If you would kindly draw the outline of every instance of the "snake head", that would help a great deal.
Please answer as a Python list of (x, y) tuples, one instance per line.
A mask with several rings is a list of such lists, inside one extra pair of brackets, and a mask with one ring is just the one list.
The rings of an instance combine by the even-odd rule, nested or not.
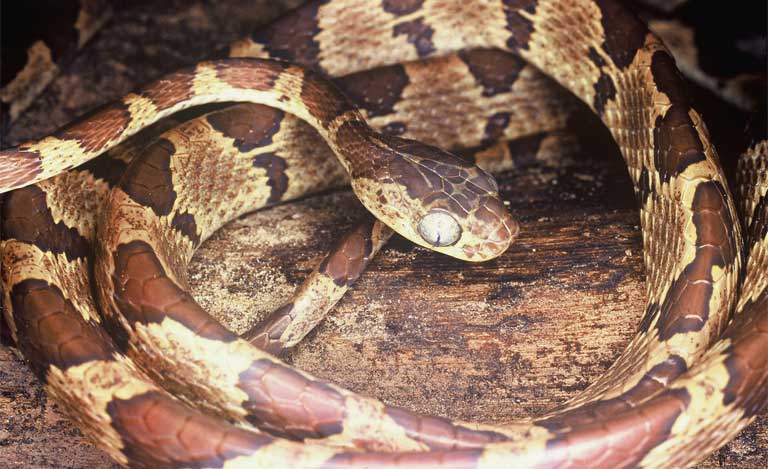
[(368, 169), (353, 177), (352, 186), (364, 204), (374, 215), (400, 234), (418, 245), (467, 261), (484, 261), (499, 256), (507, 249), (518, 233), (518, 225), (506, 208), (499, 195), (497, 182), (488, 172), (446, 151), (412, 140), (378, 135), (370, 139), (379, 150)]

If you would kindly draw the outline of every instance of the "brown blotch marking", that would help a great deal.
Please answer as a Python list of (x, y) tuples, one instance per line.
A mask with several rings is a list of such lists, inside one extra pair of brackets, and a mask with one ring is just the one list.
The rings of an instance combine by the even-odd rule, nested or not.
[(256, 361), (246, 370), (241, 373), (238, 386), (250, 397), (242, 406), (250, 412), (249, 421), (280, 435), (301, 439), (326, 437), (343, 432), (343, 424), (346, 413), (343, 396), (326, 384), (308, 379), (296, 371), (278, 363), (263, 359)]
[[(403, 187), (411, 198), (419, 200), (426, 204), (435, 204), (453, 213), (461, 213), (476, 203), (478, 196), (484, 196), (489, 192), (495, 192), (498, 188), (494, 178), (486, 172), (476, 167), (464, 159), (442, 150), (419, 142), (394, 137), (389, 140), (389, 145), (396, 150), (388, 155), (389, 174), (393, 182)], [(461, 194), (466, 197), (453, 198), (453, 194)], [(412, 164), (411, 159), (415, 159), (419, 165)], [(409, 154), (409, 159), (404, 158), (401, 154)]]
[(75, 140), (87, 152), (97, 153), (104, 149), (107, 143), (119, 137), (127, 127), (132, 118), (126, 104), (121, 101), (117, 101), (106, 105), (78, 119), (76, 123), (67, 126), (53, 134), (57, 138), (63, 140)]
[(592, 45), (588, 49), (588, 56), (589, 60), (593, 62), (599, 69), (606, 65), (606, 63), (602, 56), (598, 52)]
[(407, 41), (415, 47), (419, 57), (423, 58), (429, 55), (436, 50), (432, 41), (432, 36), (434, 31), (429, 25), (425, 23), (423, 18), (416, 18), (418, 19), (397, 24), (393, 29), (393, 36), (406, 35)]
[(494, 142), (500, 139), (504, 136), (504, 132), (509, 124), (510, 118), (510, 112), (497, 112), (489, 118), (484, 130), (483, 143), (487, 143)]
[(435, 165), (429, 170), (415, 166), (412, 162), (404, 158), (400, 153), (391, 153), (389, 160), (390, 175), (393, 182), (401, 186), (407, 191), (409, 197), (427, 203), (431, 202), (435, 198), (442, 198), (445, 191), (444, 183), (444, 179), (439, 172), (443, 167)]
[(643, 166), (641, 170), (640, 176), (637, 183), (635, 192), (638, 198), (639, 205), (643, 208), (646, 204), (648, 199), (653, 192), (652, 182), (650, 176), (647, 166)]
[(604, 111), (606, 103), (610, 100), (614, 99), (617, 91), (614, 83), (611, 77), (603, 72), (601, 72), (597, 81), (594, 85), (595, 94), (593, 101), (593, 106), (596, 112), (600, 115), (602, 115)]
[(278, 132), (285, 113), (275, 108), (263, 105), (253, 104), (247, 104), (229, 108), (210, 114), (206, 117), (207, 122), (217, 131), (228, 138), (234, 139), (234, 145), (240, 152), (247, 152), (259, 147), (265, 146), (272, 143), (274, 135)]
[(722, 257), (723, 265), (730, 265), (736, 257), (735, 247), (731, 243), (733, 238), (731, 230), (738, 222), (732, 218), (727, 202), (728, 196), (726, 189), (718, 182), (714, 181), (702, 182), (697, 186), (691, 207), (694, 213), (693, 220), (697, 234), (697, 246), (709, 245), (716, 246)]
[(93, 159), (78, 167), (77, 170), (88, 171), (96, 178), (106, 182), (111, 188), (118, 184), (128, 165), (125, 161), (113, 156), (108, 152)]
[(712, 293), (711, 270), (713, 264), (722, 264), (722, 259), (716, 251), (709, 247), (702, 247), (697, 250), (696, 256), (673, 283), (661, 308), (661, 313), (656, 327), (659, 333), (659, 339), (665, 341), (676, 334), (701, 330), (709, 316), (709, 301)]
[(446, 170), (449, 168), (453, 173), (458, 174), (463, 170), (477, 169), (472, 163), (465, 160), (434, 146), (425, 144), (421, 142), (409, 139), (393, 137), (387, 140), (390, 146), (400, 152), (407, 153), (417, 157), (420, 163), (430, 168), (435, 168), (438, 166), (445, 166)]
[(0, 171), (0, 187), (14, 187), (23, 186), (33, 181), (43, 171), (42, 167), (41, 156), (39, 152), (20, 148), (0, 151), (0, 160), (7, 166)]
[(169, 214), (175, 202), (177, 194), (173, 189), (173, 184), (170, 166), (170, 160), (176, 149), (168, 139), (160, 138), (145, 150), (142, 156), (129, 165), (120, 183), (120, 188), (132, 199), (140, 204), (151, 208), (157, 216), (164, 216)]
[(301, 91), (301, 98), (307, 108), (308, 112), (326, 127), (337, 117), (347, 112), (354, 110), (354, 108), (349, 101), (336, 87), (315, 73), (309, 72), (305, 75)]
[(372, 242), (372, 233), (373, 223), (369, 221), (368, 223), (362, 223), (346, 234), (333, 248), (326, 256), (321, 263), (318, 270), (332, 279), (337, 286), (351, 286), (360, 276), (369, 262), (373, 247)]
[[(373, 177), (372, 171), (388, 161), (393, 152), (380, 149), (378, 146), (371, 147), (371, 130), (364, 121), (355, 120), (348, 120), (341, 125), (337, 131), (337, 140), (345, 142), (344, 151), (352, 167), (352, 177)], [(379, 135), (386, 141), (399, 140), (397, 137), (392, 137), (385, 135)]]
[(254, 157), (252, 164), (255, 167), (263, 168), (266, 172), (267, 180), (267, 184), (270, 188), (270, 195), (267, 201), (268, 204), (273, 204), (279, 202), (285, 193), (288, 187), (289, 180), (286, 172), (287, 164), (285, 160), (274, 153), (270, 153), (260, 154)]
[(34, 279), (27, 279), (14, 285), (9, 293), (14, 315), (19, 333), (19, 345), (39, 375), (44, 376), (49, 364), (64, 370), (92, 360), (109, 360), (115, 350), (112, 343), (103, 330), (86, 322), (70, 301), (65, 298), (59, 288), (42, 280)]
[[(506, 146), (516, 165), (524, 166), (534, 164), (540, 149), (542, 141), (546, 138), (548, 132), (540, 132), (503, 141), (502, 144)], [(451, 151), (470, 163), (476, 163), (478, 154), (487, 150), (498, 143), (497, 141), (488, 140), (476, 147), (466, 149), (458, 148), (452, 149)]]
[(154, 105), (161, 111), (169, 108), (183, 101), (188, 99), (194, 95), (194, 72), (190, 69), (186, 69), (172, 74), (154, 82), (141, 91), (141, 96), (151, 100)]
[(509, 140), (506, 143), (508, 150), (513, 157), (516, 164), (520, 164), (521, 165), (534, 163), (541, 147), (542, 142), (546, 136), (546, 132), (541, 132)]
[(289, 302), (271, 313), (259, 323), (241, 335), (242, 338), (257, 347), (271, 354), (278, 355), (284, 350), (283, 343), (279, 339), (285, 331), (292, 321), (292, 314), (294, 307), (294, 302)]
[(212, 319), (189, 295), (169, 278), (151, 246), (143, 241), (133, 241), (126, 244), (120, 244), (113, 254), (115, 267), (112, 277), (115, 286), (114, 299), (127, 321), (145, 324), (160, 323), (167, 317), (179, 322), (197, 334), (208, 339), (230, 342), (238, 337)]
[(444, 418), (418, 415), (397, 407), (385, 407), (385, 413), (399, 425), (404, 428), (408, 437), (425, 444), (432, 450), (478, 448), (488, 444), (509, 440), (505, 435), (490, 431), (473, 430), (453, 423), (449, 420)]
[[(676, 421), (690, 402), (690, 396), (685, 389), (666, 390), (663, 394), (636, 407), (591, 424), (585, 425), (559, 434), (547, 442), (545, 460), (539, 462), (547, 465), (577, 467), (634, 467), (654, 448), (668, 439), (671, 430)], [(618, 435), (624, 437), (619, 440)]]
[(512, 51), (523, 50), (527, 49), (530, 36), (533, 31), (533, 25), (530, 20), (521, 15), (518, 11), (522, 10), (532, 14), (534, 13), (537, 5), (537, 0), (504, 0), (503, 4), (506, 13), (507, 27), (511, 34), (507, 41), (507, 45)]
[(595, 94), (593, 100), (593, 107), (598, 115), (602, 115), (605, 109), (605, 105), (609, 100), (614, 99), (617, 91), (613, 79), (602, 69), (606, 64), (604, 59), (592, 45), (588, 50), (588, 58), (601, 71), (597, 81), (594, 85)]
[(421, 8), (425, 0), (382, 0), (381, 4), (384, 11), (399, 16), (401, 16), (413, 13)]
[(369, 117), (385, 115), (393, 112), (395, 104), (401, 99), (403, 90), (409, 83), (409, 78), (402, 65), (393, 65), (370, 71), (362, 72), (339, 78), (334, 81), (355, 104), (367, 111)]
[(511, 91), (513, 85), (526, 64), (522, 59), (511, 54), (496, 50), (482, 50), (462, 51), (459, 56), (467, 65), (476, 82), (483, 87), (483, 96), (492, 96)]
[(648, 305), (639, 325), (638, 326), (638, 330), (647, 333), (650, 329), (651, 325), (654, 319), (658, 316), (660, 309), (659, 304), (655, 302), (648, 304)]
[(654, 129), (654, 163), (661, 176), (662, 181), (667, 182), (684, 171), (690, 165), (706, 160), (701, 141), (690, 117), (686, 106), (678, 105), (673, 105), (667, 111), (663, 117), (657, 117)]
[(90, 242), (78, 232), (76, 228), (67, 226), (64, 221), (54, 222), (52, 213), (46, 202), (46, 195), (39, 187), (32, 185), (11, 192), (6, 195), (2, 205), (2, 218), (1, 222), (3, 239), (14, 239), (35, 245), (42, 250), (56, 254), (64, 254), (68, 260), (85, 259), (91, 252)]
[(758, 414), (768, 403), (768, 395), (766, 391), (768, 384), (768, 288), (753, 301), (748, 303), (735, 319), (726, 332), (725, 337), (730, 338), (732, 343), (724, 352), (727, 356), (724, 363), (728, 371), (729, 379), (723, 391), (723, 405), (737, 405), (744, 410), (744, 417), (748, 418)]
[(601, 11), (601, 21), (605, 37), (602, 46), (615, 65), (621, 69), (628, 67), (632, 62), (638, 50), (644, 45), (647, 29), (643, 23), (626, 7), (618, 2), (610, 0), (594, 0)]
[(687, 371), (687, 366), (683, 358), (678, 355), (672, 355), (664, 361), (651, 368), (636, 385), (619, 396), (614, 398), (591, 402), (553, 417), (535, 422), (553, 432), (557, 432), (569, 428), (574, 428), (598, 423), (602, 420), (608, 419), (612, 416), (631, 410), (646, 398), (663, 389), (663, 383), (668, 383)]
[(752, 213), (753, 219), (752, 223), (750, 227), (746, 227), (748, 234), (745, 238), (750, 239), (754, 242), (765, 238), (768, 234), (768, 192), (765, 195), (761, 197), (755, 206)]
[(394, 136), (398, 136), (403, 134), (407, 131), (407, 127), (405, 123), (401, 122), (392, 122), (387, 124), (380, 129), (383, 134)]
[(653, 53), (651, 60), (651, 72), (658, 90), (665, 94), (673, 103), (677, 103), (688, 106), (689, 100), (684, 79), (676, 66), (675, 61), (667, 52), (660, 50)]
[(282, 62), (268, 61), (255, 59), (245, 60), (228, 59), (225, 63), (219, 63), (215, 65), (216, 74), (218, 78), (235, 88), (246, 89), (260, 91), (268, 91), (272, 89), (277, 79), (280, 75), (290, 65)]
[(660, 340), (665, 341), (676, 334), (701, 330), (709, 316), (709, 303), (712, 293), (712, 266), (724, 267), (732, 262), (735, 254), (730, 242), (731, 231), (733, 224), (728, 209), (725, 192), (719, 183), (711, 181), (699, 184), (696, 190), (692, 205), (694, 225), (696, 229), (696, 253), (694, 258), (673, 283), (661, 307), (661, 312), (657, 326)]
[(192, 214), (184, 212), (186, 213), (175, 213), (171, 223), (172, 227), (190, 240), (194, 246), (198, 246), (200, 242), (200, 237), (197, 230), (195, 217)]
[(257, 43), (262, 44), (271, 57), (281, 59), (308, 67), (319, 68), (318, 60), (319, 44), (315, 39), (320, 30), (317, 19), (318, 9), (326, 1), (315, 1), (284, 16), (252, 35), (252, 40)]
[(252, 454), (263, 446), (273, 441), (270, 437), (239, 429), (208, 416), (200, 414), (167, 397), (158, 391), (149, 391), (126, 399), (114, 398), (108, 403), (106, 410), (111, 419), (111, 426), (120, 434), (124, 447), (122, 451), (130, 460), (151, 467), (223, 467), (227, 460), (243, 455)]

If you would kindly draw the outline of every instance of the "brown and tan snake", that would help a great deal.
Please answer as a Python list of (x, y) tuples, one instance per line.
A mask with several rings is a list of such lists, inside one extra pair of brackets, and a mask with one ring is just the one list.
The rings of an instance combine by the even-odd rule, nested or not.
[[(744, 250), (736, 211), (705, 127), (687, 99), (681, 78), (663, 45), (632, 15), (611, 1), (509, 1), (505, 2), (411, 1), (358, 2), (345, 0), (311, 3), (250, 38), (231, 45), (230, 55), (281, 58), (335, 78), (382, 66), (378, 88), (367, 74), (352, 75), (337, 82), (363, 109), (371, 123), (392, 132), (418, 136), (419, 120), (375, 123), (412, 102), (417, 65), (394, 65), (431, 56), (435, 67), (462, 67), (475, 86), (475, 98), (501, 105), (525, 67), (501, 52), (466, 50), (491, 47), (518, 55), (571, 91), (601, 117), (620, 147), (640, 201), (648, 286), (647, 311), (634, 340), (605, 376), (559, 409), (536, 419), (491, 426), (420, 416), (350, 392), (296, 370), (219, 325), (186, 294), (186, 265), (194, 249), (221, 225), (239, 214), (339, 183), (339, 169), (314, 160), (310, 169), (279, 155), (292, 152), (282, 135), (289, 117), (271, 108), (243, 106), (212, 114), (164, 134), (128, 166), (121, 156), (102, 157), (71, 171), (175, 110), (211, 101), (252, 101), (290, 112), (314, 127), (350, 173), (354, 192), (381, 221), (414, 242), (467, 260), (483, 260), (503, 253), (518, 231), (499, 198), (494, 180), (483, 171), (433, 147), (374, 132), (331, 84), (298, 66), (264, 60), (231, 59), (207, 62), (168, 76), (52, 136), (0, 153), (0, 188), (12, 191), (4, 204), (2, 253), (4, 300), (15, 339), (57, 398), (91, 437), (121, 463), (149, 467), (266, 467), (413, 466), (487, 467), (674, 466), (691, 464), (727, 441), (766, 405), (768, 322), (765, 144), (757, 142), (742, 162), (748, 243)], [(322, 265), (295, 301), (247, 337), (272, 351), (294, 344), (321, 318), (389, 233), (376, 223), (352, 233)], [(480, 125), (482, 138), (470, 127), (445, 130), (465, 146), (489, 146), (507, 131)], [(92, 247), (96, 252), (94, 298), (87, 263)], [(166, 394), (166, 389), (199, 410), (194, 410)], [(103, 204), (97, 231), (93, 213)], [(215, 143), (226, 155), (209, 150)]]

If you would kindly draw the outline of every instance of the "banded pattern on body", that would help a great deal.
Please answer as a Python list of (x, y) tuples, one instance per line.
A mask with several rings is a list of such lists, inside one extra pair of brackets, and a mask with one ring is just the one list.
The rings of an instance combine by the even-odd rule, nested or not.
[[(91, 426), (107, 432), (117, 459), (137, 462), (219, 465), (282, 460), (302, 465), (416, 464), (489, 465), (514, 461), (564, 466), (597, 461), (612, 465), (657, 465), (678, 457), (681, 464), (701, 455), (699, 448), (713, 449), (750, 419), (766, 403), (759, 386), (766, 381), (764, 312), (749, 307), (716, 343), (735, 301), (741, 242), (733, 206), (704, 127), (686, 99), (671, 58), (632, 16), (609, 2), (574, 2), (567, 18), (555, 2), (506, 2), (505, 9), (452, 2), (382, 2), (380, 11), (352, 2), (312, 3), (260, 34), (232, 46), (232, 54), (263, 54), (293, 60), (333, 75), (474, 47), (497, 47), (518, 53), (563, 84), (600, 114), (622, 149), (641, 202), (649, 286), (649, 306), (638, 336), (607, 375), (562, 409), (536, 421), (489, 427), (418, 416), (353, 394), (293, 370), (217, 325), (183, 293), (185, 265), (193, 249), (222, 222), (238, 213), (241, 188), (225, 178), (235, 167), (209, 169), (210, 186), (196, 195), (183, 181), (191, 172), (180, 149), (193, 142), (194, 125), (153, 145), (111, 196), (111, 206), (101, 226), (99, 276), (116, 287), (100, 294), (107, 307), (105, 324), (144, 372), (139, 372), (110, 347), (64, 347), (82, 342), (84, 326), (62, 342), (52, 341), (66, 371), (51, 387), (58, 391), (66, 380), (83, 383), (91, 365), (119, 363), (132, 389), (116, 389), (105, 383)], [(115, 135), (92, 135), (88, 124), (63, 131), (49, 147), (77, 140), (76, 154), (86, 159), (133, 131), (142, 108), (152, 120), (173, 106), (156, 87), (100, 114), (114, 122)], [(53, 282), (19, 286), (14, 311), (25, 312), (27, 301), (47, 318), (93, 306), (72, 304), (84, 296), (85, 279), (61, 293), (70, 272), (62, 267)], [(147, 372), (201, 407), (251, 422), (274, 434), (296, 438), (324, 438), (322, 442), (300, 444), (244, 431), (184, 414), (145, 380)], [(343, 29), (335, 32), (340, 45), (329, 41), (325, 19), (371, 24), (370, 41), (393, 36), (401, 48), (344, 48)], [(362, 122), (350, 109), (327, 102), (313, 113), (301, 115), (328, 137), (330, 127), (345, 145), (356, 141), (354, 131), (340, 137), (347, 122)], [(83, 241), (54, 227), (30, 243), (42, 252), (79, 260)], [(279, 161), (270, 156), (229, 163), (255, 167), (270, 189), (259, 200), (273, 203), (284, 186)], [(183, 73), (164, 83), (170, 96), (195, 99), (195, 82), (212, 68), (205, 64), (185, 81)], [(145, 428), (153, 412), (184, 417), (161, 420), (185, 425), (149, 425), (157, 440), (140, 440), (132, 415), (144, 415)], [(398, 92), (370, 99), (362, 92), (359, 98), (372, 119), (396, 106)], [(15, 154), (17, 160), (46, 170), (46, 152), (33, 145)], [(216, 77), (235, 87), (249, 80), (231, 63)], [(31, 256), (6, 285), (40, 275)], [(214, 210), (201, 208), (198, 200), (213, 193), (231, 202)], [(160, 445), (170, 434), (207, 439), (183, 446)], [(509, 79), (479, 79), (485, 94), (494, 95)], [(257, 126), (246, 133), (256, 146), (270, 138)], [(39, 319), (31, 325), (32, 337), (46, 337)], [(717, 432), (701, 432), (720, 417), (724, 426)], [(469, 68), (482, 78), (483, 63), (468, 61)], [(720, 401), (707, 395), (713, 384), (724, 394)], [(489, 25), (466, 20), (480, 15)], [(20, 181), (29, 174), (19, 170), (13, 177)], [(50, 213), (51, 226), (64, 216)], [(186, 366), (192, 352), (205, 350)], [(403, 454), (375, 452), (382, 450), (412, 451)], [(249, 140), (234, 138), (235, 148)], [(111, 425), (104, 428), (104, 407)], [(93, 236), (82, 226), (80, 237)], [(360, 446), (374, 452), (356, 454)]]

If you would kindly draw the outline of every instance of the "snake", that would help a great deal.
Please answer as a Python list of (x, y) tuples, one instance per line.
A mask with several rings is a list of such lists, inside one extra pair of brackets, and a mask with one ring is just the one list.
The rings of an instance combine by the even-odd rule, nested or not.
[[(518, 0), (499, 2), (335, 0), (309, 3), (269, 27), (229, 46), (229, 58), (205, 62), (167, 76), (48, 137), (0, 152), (0, 191), (10, 191), (3, 206), (3, 298), (13, 337), (45, 381), (47, 390), (93, 440), (121, 464), (151, 467), (266, 467), (281, 463), (299, 467), (421, 466), (494, 467), (517, 464), (542, 467), (690, 465), (721, 445), (751, 421), (766, 406), (768, 323), (765, 142), (761, 139), (746, 152), (739, 172), (745, 176), (745, 245), (736, 209), (706, 127), (686, 96), (685, 85), (664, 45), (635, 17), (616, 2), (580, 0), (565, 2)], [(620, 147), (639, 201), (648, 290), (646, 312), (633, 341), (605, 375), (561, 407), (538, 417), (495, 426), (419, 415), (340, 388), (287, 365), (268, 352), (295, 343), (322, 315), (315, 304), (347, 287), (392, 230), (418, 244), (465, 260), (480, 261), (502, 254), (513, 241), (518, 226), (500, 200), (495, 180), (485, 171), (435, 147), (392, 135), (419, 126), (418, 121), (389, 123), (387, 134), (373, 131), (362, 116), (325, 77), (344, 77), (337, 83), (364, 108), (370, 121), (395, 110), (412, 77), (400, 63), (444, 58), (447, 65), (462, 63), (476, 82), (477, 94), (490, 100), (512, 90), (519, 72), (504, 53), (517, 55), (573, 93), (600, 117)], [(308, 190), (339, 183), (338, 168), (293, 169), (279, 154), (276, 139), (285, 116), (289, 112), (314, 127), (350, 174), (352, 189), (379, 220), (354, 230), (321, 264), (293, 303), (279, 309), (263, 328), (239, 337), (210, 318), (186, 291), (185, 269), (193, 250), (217, 228), (242, 212), (297, 197)], [(212, 114), (165, 133), (131, 162), (104, 153), (149, 125), (183, 108), (213, 102), (248, 101), (278, 108), (237, 107)], [(214, 139), (228, 147), (230, 157), (198, 156)], [(365, 89), (374, 80), (362, 71), (386, 67), (380, 89)], [(482, 132), (498, 138), (504, 128), (497, 112)], [(309, 316), (310, 325), (291, 330), (295, 318)], [(86, 265), (95, 250), (94, 283)]]

